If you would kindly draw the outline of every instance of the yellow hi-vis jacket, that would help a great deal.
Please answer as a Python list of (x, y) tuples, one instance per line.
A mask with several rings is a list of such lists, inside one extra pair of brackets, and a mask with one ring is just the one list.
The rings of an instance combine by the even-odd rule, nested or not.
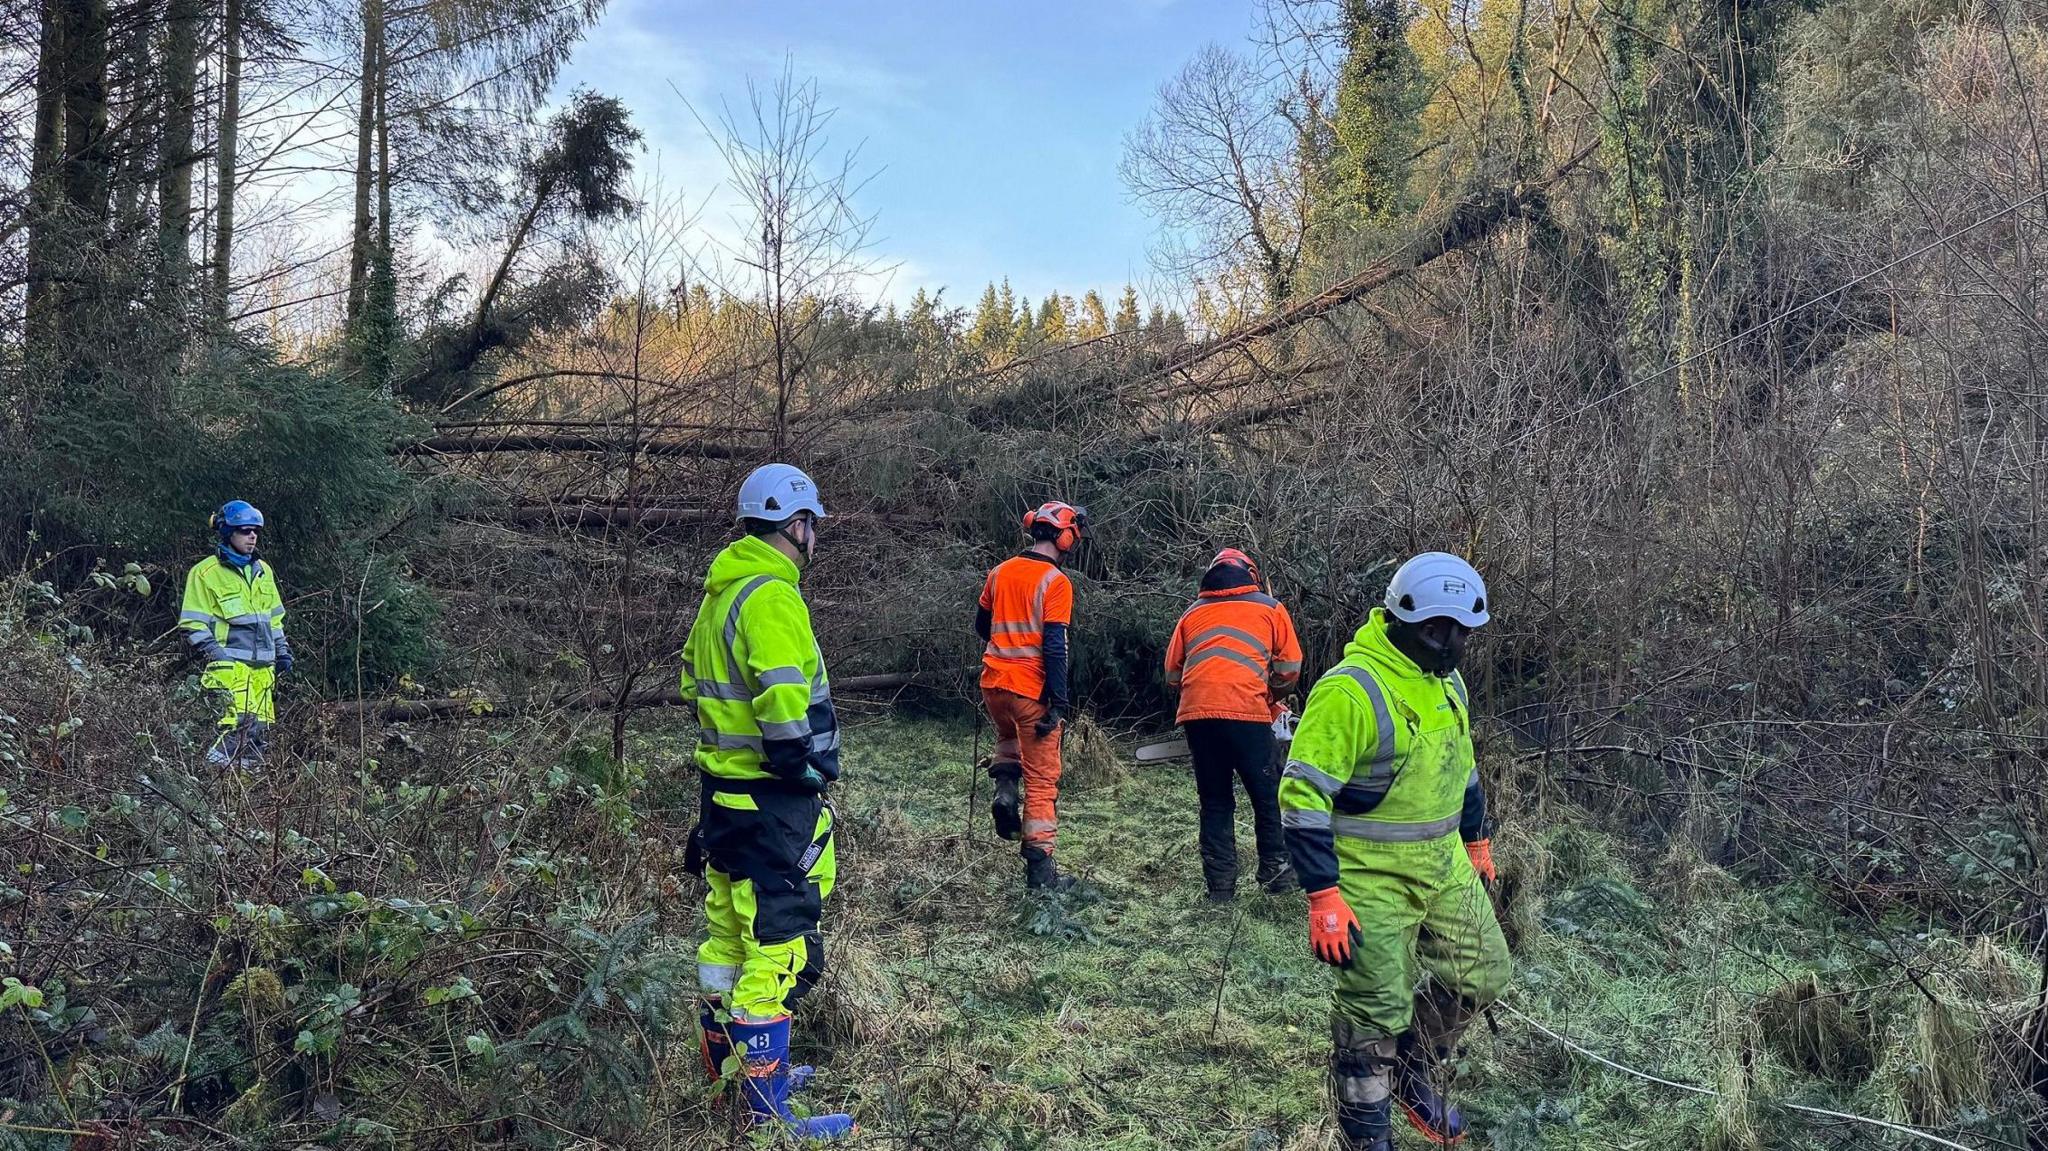
[(289, 648), (282, 623), (286, 613), (271, 566), (260, 559), (238, 569), (214, 555), (192, 566), (187, 576), (178, 627), (210, 664), (231, 661), (255, 667), (272, 667)]
[(839, 731), (825, 666), (798, 583), (799, 570), (787, 556), (762, 539), (746, 536), (728, 546), (713, 560), (705, 580), (705, 597), (683, 648), (680, 688), (684, 699), (694, 702), (702, 733), (693, 758), (706, 776), (736, 782), (763, 780), (798, 781), (809, 766), (829, 781), (838, 777)]
[(1439, 677), (1425, 673), (1393, 645), (1387, 634), (1387, 611), (1377, 608), (1346, 649), (1344, 658), (1319, 679), (1309, 695), (1292, 742), (1278, 793), (1287, 845), (1305, 890), (1317, 891), (1337, 883), (1340, 862), (1368, 860), (1375, 845), (1425, 843), (1453, 836), (1469, 842), (1485, 836), (1486, 801), (1476, 766), (1467, 691), (1461, 675)]

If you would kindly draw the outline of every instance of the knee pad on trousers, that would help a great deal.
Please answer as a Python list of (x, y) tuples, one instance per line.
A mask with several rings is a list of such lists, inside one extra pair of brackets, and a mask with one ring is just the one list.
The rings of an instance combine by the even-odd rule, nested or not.
[(1367, 1106), (1379, 1104), (1391, 1096), (1391, 1072), (1399, 1057), (1399, 1044), (1395, 1038), (1368, 1031), (1339, 1016), (1332, 1020), (1333, 1050), (1331, 1065), (1332, 1086), (1340, 1105)]

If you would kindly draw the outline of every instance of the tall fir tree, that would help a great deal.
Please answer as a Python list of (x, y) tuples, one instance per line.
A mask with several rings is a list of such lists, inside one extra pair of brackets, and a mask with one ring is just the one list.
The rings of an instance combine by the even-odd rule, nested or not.
[(1140, 330), (1142, 322), (1138, 296), (1134, 286), (1126, 284), (1122, 293), (1117, 311), (1113, 321), (1113, 330), (1118, 333), (1132, 333)]
[(984, 354), (992, 354), (1006, 350), (1012, 342), (1014, 319), (1004, 298), (998, 292), (994, 283), (989, 283), (980, 298), (966, 338), (970, 348)]
[(1063, 302), (1066, 298), (1055, 292), (1047, 295), (1040, 307), (1037, 326), (1040, 337), (1047, 343), (1064, 343), (1070, 338), (1067, 306)]
[(1077, 339), (1087, 340), (1099, 338), (1108, 332), (1109, 325), (1104, 302), (1097, 291), (1090, 289), (1084, 293), (1080, 305), (1080, 311), (1074, 327), (1074, 334)]

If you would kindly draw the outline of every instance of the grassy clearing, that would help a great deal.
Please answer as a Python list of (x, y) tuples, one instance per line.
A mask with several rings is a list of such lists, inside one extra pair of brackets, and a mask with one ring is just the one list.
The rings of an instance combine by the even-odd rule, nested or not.
[[(849, 738), (846, 779), (835, 796), (842, 823), (842, 886), (827, 910), (831, 977), (800, 1017), (800, 1037), (824, 1067), (812, 1100), (856, 1112), (868, 1147), (1309, 1149), (1335, 1146), (1324, 1096), (1328, 978), (1303, 945), (1303, 897), (1250, 895), (1221, 910), (1205, 903), (1195, 852), (1195, 792), (1185, 766), (1125, 764), (1101, 753), (1070, 757), (1059, 860), (1084, 880), (1074, 896), (1049, 903), (1025, 897), (1014, 846), (994, 839), (981, 812), (989, 788), (970, 771), (976, 736), (967, 724), (884, 720), (861, 727)], [(2022, 1141), (1998, 1066), (2037, 972), (1996, 940), (1959, 941), (1908, 923), (1856, 928), (1797, 886), (1751, 891), (1683, 847), (1637, 858), (1610, 837), (1570, 821), (1534, 829), (1509, 823), (1496, 842), (1518, 971), (1508, 1001), (1576, 1041), (1633, 1067), (1725, 1092), (1718, 1100), (1633, 1080), (1568, 1053), (1505, 1013), (1474, 1029), (1460, 1081), (1483, 1148), (1906, 1147), (1902, 1136), (1789, 1114), (1769, 1101), (1792, 1101), (1929, 1126), (1974, 1147)], [(715, 1102), (686, 1111), (674, 1136), (693, 1146), (723, 1131)]]

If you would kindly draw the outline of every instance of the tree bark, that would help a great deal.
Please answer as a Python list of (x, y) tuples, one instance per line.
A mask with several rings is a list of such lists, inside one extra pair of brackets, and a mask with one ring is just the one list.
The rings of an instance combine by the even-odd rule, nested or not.
[(39, 355), (54, 347), (57, 335), (54, 261), (60, 217), (60, 169), (62, 160), (65, 93), (65, 56), (63, 33), (67, 19), (60, 0), (42, 0), (36, 84), (36, 108), (31, 167), (26, 279), (27, 347)]
[(552, 178), (544, 178), (534, 190), (533, 199), (519, 220), (505, 252), (481, 294), (472, 325), (472, 344), (481, 342), (492, 309), (510, 275), (510, 271), (531, 230), (553, 193)]
[(64, 204), (53, 267), (63, 284), (58, 294), (62, 330), (57, 347), (68, 373), (89, 358), (96, 341), (87, 314), (95, 310), (104, 269), (100, 267), (108, 223), (111, 159), (107, 136), (106, 80), (108, 56), (108, 21), (105, 0), (63, 0), (64, 120), (60, 175)]
[(182, 315), (190, 271), (189, 249), (192, 211), (193, 131), (196, 112), (196, 72), (201, 11), (200, 0), (170, 0), (166, 13), (166, 34), (163, 65), (164, 105), (162, 145), (158, 183), (158, 309), (165, 313)]
[(208, 302), (209, 314), (215, 324), (224, 328), (228, 322), (232, 256), (235, 226), (235, 198), (238, 176), (236, 169), (242, 60), (243, 0), (224, 0), (222, 19), (223, 74), (216, 147), (216, 214)]
[(354, 177), (354, 208), (345, 321), (352, 329), (359, 318), (364, 303), (372, 240), (371, 199), (374, 181), (373, 153), (376, 131), (376, 109), (383, 52), (383, 0), (362, 0), (363, 38), (361, 54), (357, 132), (357, 150)]

